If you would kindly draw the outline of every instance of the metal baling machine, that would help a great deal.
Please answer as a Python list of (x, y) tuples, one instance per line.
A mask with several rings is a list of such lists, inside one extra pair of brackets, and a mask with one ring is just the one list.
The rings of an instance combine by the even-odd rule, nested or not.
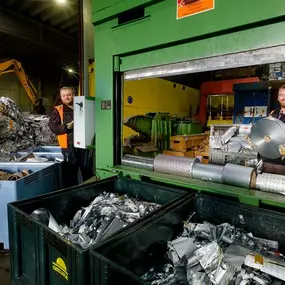
[[(101, 179), (119, 175), (137, 179), (147, 179), (151, 181), (181, 186), (192, 190), (208, 192), (236, 198), (243, 203), (256, 206), (267, 205), (285, 208), (285, 198), (281, 195), (264, 191), (279, 192), (285, 180), (283, 176), (258, 175), (255, 168), (228, 164), (224, 166), (203, 165), (195, 159), (182, 158), (159, 155), (155, 159), (125, 156), (122, 153), (122, 109), (123, 85), (125, 80), (134, 80), (233, 68), (284, 61), (285, 43), (285, 22), (281, 20), (285, 13), (279, 6), (283, 4), (281, 0), (275, 0), (270, 4), (265, 1), (261, 7), (258, 0), (249, 1), (243, 0), (237, 3), (224, 0), (211, 1), (212, 5), (200, 5), (202, 1), (196, 1), (181, 8), (174, 0), (106, 1), (92, 0), (92, 20), (95, 35), (96, 93), (95, 121), (96, 129), (96, 170)], [(203, 25), (206, 21), (210, 25)], [(236, 17), (237, 13), (242, 17)], [(256, 10), (257, 5), (261, 8)], [(257, 12), (252, 14), (253, 9)]]
[[(262, 173), (262, 159), (253, 159), (250, 152), (243, 155), (248, 157), (243, 159), (249, 164), (248, 166), (231, 163), (225, 163), (225, 165), (206, 164), (200, 163), (198, 158), (177, 157), (175, 156), (159, 155), (154, 158), (155, 159), (128, 155), (124, 155), (122, 161), (122, 165), (135, 168), (178, 176), (192, 178), (199, 180), (225, 184), (250, 189), (257, 189), (262, 191), (283, 194), (285, 193), (284, 182), (285, 184), (285, 176), (266, 173)], [(283, 159), (279, 150), (285, 140), (285, 124), (279, 120), (269, 117), (257, 121), (252, 127), (249, 133), (250, 143), (253, 144), (256, 150), (263, 158), (272, 160)], [(233, 126), (220, 137), (221, 142), (217, 142), (222, 144), (224, 140), (229, 140), (238, 128), (237, 126)], [(231, 153), (231, 155), (238, 157), (238, 153)], [(232, 142), (238, 144), (238, 140)], [(228, 152), (223, 152), (222, 155)], [(242, 138), (242, 136), (235, 138)], [(242, 154), (240, 157), (242, 159)]]

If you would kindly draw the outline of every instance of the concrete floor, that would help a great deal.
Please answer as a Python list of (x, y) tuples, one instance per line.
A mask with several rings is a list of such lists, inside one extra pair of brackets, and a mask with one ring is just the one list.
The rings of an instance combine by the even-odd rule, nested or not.
[(10, 266), (9, 261), (10, 263), (9, 253), (4, 253), (0, 252), (0, 280), (1, 285), (11, 285), (10, 272)]

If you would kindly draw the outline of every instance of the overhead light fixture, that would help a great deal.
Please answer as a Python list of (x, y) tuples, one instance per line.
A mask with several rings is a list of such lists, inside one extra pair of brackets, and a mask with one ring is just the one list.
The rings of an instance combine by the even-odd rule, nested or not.
[(56, 0), (57, 3), (62, 4), (66, 4), (67, 1), (65, 0)]
[(68, 69), (69, 74), (70, 73), (74, 73), (75, 72), (71, 69)]

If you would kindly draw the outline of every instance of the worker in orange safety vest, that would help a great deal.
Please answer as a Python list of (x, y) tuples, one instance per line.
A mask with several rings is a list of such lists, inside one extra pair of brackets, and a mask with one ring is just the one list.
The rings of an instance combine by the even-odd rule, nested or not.
[(73, 104), (75, 93), (75, 89), (72, 87), (62, 87), (60, 90), (60, 98), (61, 104), (56, 105), (50, 117), (49, 123), (49, 127), (53, 133), (57, 136), (58, 143), (61, 148), (63, 156), (65, 161), (68, 166), (68, 176), (71, 178), (66, 182), (70, 182), (65, 186), (67, 187), (76, 185), (91, 177), (93, 175), (92, 170), (92, 165), (88, 154), (88, 150), (80, 149), (75, 148), (73, 144), (73, 122), (74, 118), (73, 109)]

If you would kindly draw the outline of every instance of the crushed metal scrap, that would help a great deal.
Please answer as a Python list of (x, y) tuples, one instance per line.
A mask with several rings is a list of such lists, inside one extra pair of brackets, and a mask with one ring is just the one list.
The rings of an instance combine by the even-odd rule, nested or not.
[(77, 244), (86, 249), (109, 236), (122, 228), (148, 214), (160, 206), (159, 204), (144, 201), (140, 201), (134, 198), (130, 198), (126, 195), (120, 195), (113, 193), (109, 193), (103, 192), (92, 201), (89, 206), (78, 211), (70, 222), (70, 226), (64, 225), (58, 225), (51, 213), (44, 209), (36, 209), (31, 215), (36, 219), (45, 224), (50, 228), (75, 244)]
[(49, 116), (34, 115), (26, 116), (19, 110), (14, 101), (6, 97), (0, 97), (0, 155), (1, 161), (9, 161), (11, 152), (15, 152), (28, 149), (34, 146), (49, 145), (57, 145), (56, 137), (52, 133), (48, 127)]
[(200, 224), (185, 222), (183, 232), (174, 240), (167, 243), (166, 261), (164, 265), (159, 262), (141, 277), (152, 285), (203, 284), (226, 285), (253, 284), (257, 285), (274, 284), (285, 284), (285, 267), (284, 256), (278, 252), (278, 242), (254, 237), (251, 233), (247, 233), (243, 230), (226, 223), (216, 226), (207, 222)]

